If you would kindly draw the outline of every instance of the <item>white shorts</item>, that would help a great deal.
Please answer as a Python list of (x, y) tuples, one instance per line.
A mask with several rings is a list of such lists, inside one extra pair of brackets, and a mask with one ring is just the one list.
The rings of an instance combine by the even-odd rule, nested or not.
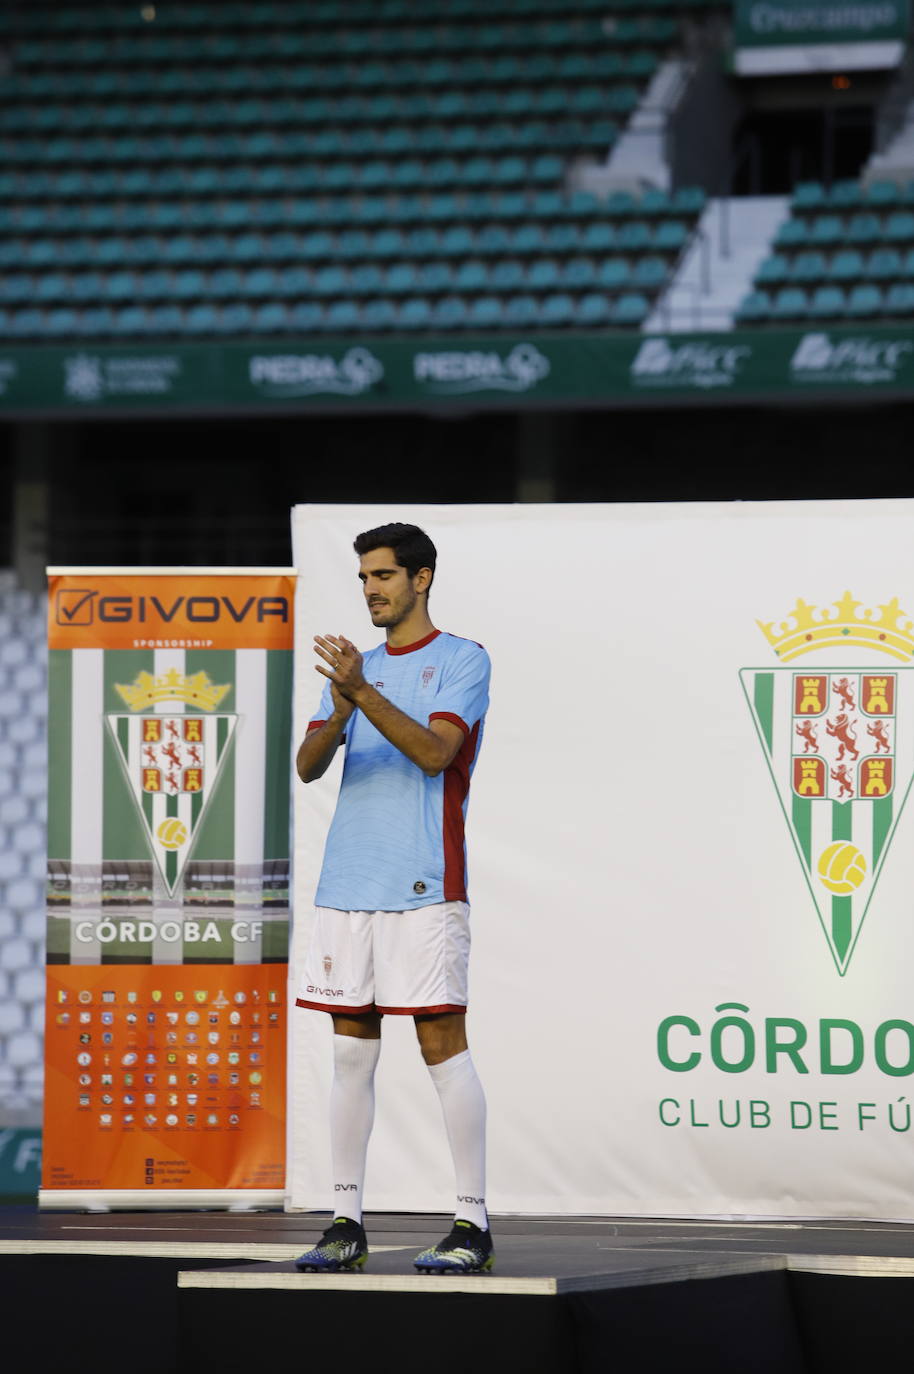
[(410, 1015), (466, 1011), (470, 939), (468, 903), (454, 900), (404, 911), (347, 911), (316, 907), (316, 919), (297, 1000), (298, 1006), (346, 1014), (379, 1013)]

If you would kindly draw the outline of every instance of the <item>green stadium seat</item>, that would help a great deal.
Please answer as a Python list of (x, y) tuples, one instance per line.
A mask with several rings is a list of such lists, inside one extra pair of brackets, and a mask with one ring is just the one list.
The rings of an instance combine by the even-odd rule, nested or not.
[(882, 237), (882, 225), (879, 217), (874, 214), (865, 212), (853, 216), (847, 226), (845, 237), (848, 242), (861, 245), (877, 243)]
[[(847, 239), (847, 232), (840, 217), (833, 215), (822, 215), (813, 220), (808, 237), (809, 243), (819, 246), (830, 246), (841, 243)], [(782, 242), (779, 235), (777, 241)]]
[(287, 319), (287, 326), (290, 331), (304, 335), (320, 331), (323, 323), (323, 309), (318, 303), (310, 301), (299, 301), (290, 307)]
[[(645, 221), (629, 221), (619, 227), (616, 236), (616, 245), (618, 249), (627, 252), (647, 251), (652, 245), (661, 246), (654, 243), (654, 237), (650, 227)], [(661, 224), (658, 228), (658, 239), (660, 232), (665, 226)]]
[(428, 327), (431, 319), (431, 307), (427, 299), (418, 297), (411, 297), (402, 302), (397, 314), (397, 328), (409, 331), (423, 329)]
[(914, 283), (895, 283), (888, 288), (884, 298), (883, 307), (886, 314), (895, 317), (914, 317)]
[(252, 327), (253, 313), (251, 307), (243, 302), (234, 302), (223, 306), (218, 316), (218, 326), (220, 333), (227, 335), (248, 333)]
[(611, 312), (609, 302), (604, 295), (596, 293), (586, 293), (577, 303), (575, 307), (575, 323), (588, 327), (593, 327), (608, 324), (611, 318)]
[(566, 290), (574, 292), (588, 291), (596, 286), (598, 281), (597, 267), (593, 259), (585, 256), (576, 256), (565, 262), (561, 268), (561, 284)]
[(555, 260), (542, 258), (534, 262), (528, 270), (526, 280), (527, 289), (537, 291), (555, 290), (561, 282), (561, 270), (559, 265)]
[(148, 332), (158, 337), (179, 336), (183, 329), (183, 315), (180, 307), (172, 304), (163, 304), (150, 309), (148, 317)]
[(525, 270), (522, 262), (516, 259), (502, 259), (493, 264), (489, 277), (489, 290), (508, 293), (515, 293), (523, 287), (525, 279)]
[(524, 293), (508, 296), (503, 303), (502, 320), (505, 326), (517, 329), (524, 329), (536, 324), (538, 317), (538, 306), (536, 298), (530, 295)]
[(387, 294), (408, 296), (417, 290), (417, 271), (414, 265), (409, 263), (397, 263), (390, 267), (385, 277), (384, 288)]
[(868, 280), (877, 281), (894, 281), (904, 276), (904, 260), (899, 250), (882, 248), (874, 250), (870, 255), (864, 266), (864, 275)]
[(369, 330), (379, 332), (391, 329), (396, 325), (397, 313), (395, 305), (387, 299), (377, 299), (366, 302), (362, 311), (362, 319), (363, 327)]
[(384, 274), (382, 268), (372, 263), (364, 263), (350, 269), (348, 289), (356, 296), (365, 296), (376, 295), (384, 291)]
[(636, 293), (627, 293), (619, 297), (611, 307), (611, 320), (612, 324), (633, 325), (640, 325), (650, 312), (650, 305), (648, 301), (643, 295)]
[(579, 238), (579, 246), (581, 250), (589, 253), (598, 254), (612, 251), (615, 246), (615, 229), (612, 224), (604, 220), (597, 220), (587, 224)]
[(791, 262), (784, 254), (773, 254), (766, 258), (759, 267), (755, 279), (759, 285), (778, 285), (788, 280), (790, 273)]
[(489, 296), (481, 296), (471, 301), (466, 315), (466, 326), (471, 329), (487, 329), (496, 328), (501, 325), (503, 317), (503, 309), (501, 301), (497, 297)]
[(469, 241), (465, 249), (459, 251), (466, 253), (474, 252), (480, 255), (502, 257), (513, 250), (512, 231), (503, 224), (492, 224), (483, 226), (474, 237), (468, 235)]
[(767, 321), (771, 314), (771, 300), (767, 292), (755, 290), (747, 294), (740, 303), (735, 314), (736, 323), (758, 323)]
[(790, 281), (797, 284), (812, 283), (825, 279), (829, 274), (828, 263), (824, 254), (816, 249), (798, 253), (790, 265), (789, 276)]
[(871, 284), (861, 284), (852, 289), (847, 299), (846, 306), (846, 315), (851, 318), (871, 318), (881, 316), (883, 309), (883, 300), (882, 293), (879, 287)]
[(806, 293), (803, 289), (794, 287), (785, 287), (776, 292), (772, 299), (770, 315), (773, 320), (783, 320), (806, 319), (808, 315), (808, 302)]
[(431, 318), (431, 326), (436, 329), (448, 330), (462, 328), (467, 323), (468, 313), (466, 302), (459, 296), (445, 296), (433, 303)]
[(563, 292), (546, 295), (541, 304), (539, 314), (539, 323), (544, 328), (563, 327), (572, 323), (575, 315), (574, 300), (570, 294)]
[(636, 260), (632, 272), (632, 285), (638, 289), (656, 291), (666, 282), (669, 276), (669, 269), (665, 261), (661, 258), (653, 256), (645, 256)]
[(317, 295), (328, 298), (342, 295), (348, 288), (348, 280), (346, 272), (341, 268), (335, 265), (328, 265), (316, 270), (312, 279), (312, 291)]
[(828, 278), (830, 282), (843, 283), (858, 280), (864, 275), (864, 257), (858, 250), (844, 249), (835, 254), (828, 267)]
[[(243, 290), (243, 275), (235, 268), (228, 267), (217, 270), (210, 274), (207, 287), (207, 295), (217, 301), (229, 300), (241, 297)], [(156, 277), (163, 274), (151, 274)]]
[[(467, 255), (477, 250), (475, 239), (471, 231), (465, 225), (453, 225), (440, 235), (438, 245), (438, 252), (442, 257), (457, 258)], [(488, 231), (493, 233), (496, 229), (501, 235), (505, 236), (507, 232), (502, 226), (489, 226)]]
[(884, 224), (883, 239), (889, 243), (907, 243), (914, 242), (914, 213), (907, 211), (898, 211), (888, 216)]
[[(679, 221), (664, 220), (658, 224), (654, 232), (652, 246), (655, 251), (669, 253), (678, 253), (684, 248), (690, 238), (690, 231), (687, 225)], [(621, 248), (622, 243), (617, 240)]]
[(113, 335), (115, 327), (115, 318), (114, 313), (110, 308), (103, 306), (85, 308), (76, 316), (75, 330), (76, 334), (82, 337), (96, 338), (108, 335)]
[(839, 318), (845, 313), (846, 301), (844, 292), (839, 286), (821, 286), (815, 290), (809, 302), (807, 316), (817, 319), (834, 319)]
[(914, 279), (914, 248), (910, 248), (906, 254), (903, 261), (903, 277)]
[(627, 287), (631, 284), (631, 270), (629, 262), (623, 258), (611, 258), (603, 261), (599, 266), (598, 276), (599, 284), (607, 290), (620, 290)]
[[(242, 288), (241, 295), (246, 298), (260, 298), (269, 297), (275, 294), (277, 290), (277, 275), (275, 269), (268, 267), (257, 267), (245, 273), (242, 280)], [(184, 294), (181, 288), (181, 284), (194, 274), (179, 273), (176, 280), (177, 294), (182, 298)]]
[(332, 332), (345, 332), (359, 329), (361, 325), (361, 312), (356, 302), (349, 300), (338, 300), (331, 303), (325, 313), (324, 324), (325, 331)]
[(794, 190), (790, 208), (798, 214), (818, 214), (827, 204), (827, 192), (820, 181), (802, 181)]
[(142, 305), (130, 305), (114, 311), (113, 332), (116, 337), (130, 337), (141, 336), (148, 333), (148, 312)]
[(901, 199), (901, 193), (896, 183), (891, 181), (872, 182), (866, 190), (865, 197), (865, 203), (870, 209), (889, 210), (898, 205)]
[(800, 219), (789, 219), (780, 225), (775, 235), (774, 244), (778, 249), (793, 249), (807, 246), (811, 240), (810, 230)]
[(188, 309), (184, 315), (182, 325), (182, 333), (193, 335), (203, 336), (217, 334), (220, 329), (220, 317), (218, 308), (212, 302), (200, 302)]
[(473, 259), (461, 263), (454, 276), (453, 285), (454, 290), (467, 294), (487, 290), (489, 286), (488, 273), (488, 267), (484, 261), (477, 259)]
[(858, 181), (843, 180), (833, 184), (828, 193), (828, 206), (845, 211), (858, 208), (863, 204), (864, 196)]

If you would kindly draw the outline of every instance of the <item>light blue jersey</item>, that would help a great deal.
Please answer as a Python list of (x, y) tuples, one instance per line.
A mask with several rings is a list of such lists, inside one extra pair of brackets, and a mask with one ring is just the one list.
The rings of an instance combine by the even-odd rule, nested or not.
[[(359, 710), (354, 711), (346, 726), (344, 770), (334, 818), (328, 835), (315, 904), (342, 910), (406, 910), (450, 900), (468, 900), (464, 827), (470, 779), (481, 744), (491, 668), (487, 652), (476, 643), (437, 631), (415, 644), (394, 649), (382, 644), (363, 655), (363, 676), (389, 701), (424, 726), (434, 719), (450, 719), (464, 731), (464, 741), (450, 766), (435, 777), (428, 777), (381, 734)], [(333, 713), (329, 681), (309, 729), (322, 723)]]

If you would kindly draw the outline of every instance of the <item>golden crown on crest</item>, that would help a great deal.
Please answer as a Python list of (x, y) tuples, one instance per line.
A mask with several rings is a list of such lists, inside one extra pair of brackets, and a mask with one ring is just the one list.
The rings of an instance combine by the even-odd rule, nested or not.
[(147, 671), (141, 671), (131, 685), (115, 684), (115, 689), (122, 699), (132, 711), (141, 711), (162, 702), (179, 701), (203, 710), (212, 711), (219, 705), (231, 689), (231, 684), (215, 685), (203, 670), (189, 676), (182, 674), (173, 668), (157, 677)]
[(901, 607), (897, 596), (885, 604), (858, 612), (863, 603), (854, 599), (850, 591), (846, 591), (841, 598), (828, 604), (836, 609), (811, 605), (799, 598), (786, 621), (756, 622), (771, 646), (783, 663), (809, 652), (829, 648), (839, 648), (851, 645), (884, 653), (903, 661), (910, 660), (914, 654), (914, 623)]

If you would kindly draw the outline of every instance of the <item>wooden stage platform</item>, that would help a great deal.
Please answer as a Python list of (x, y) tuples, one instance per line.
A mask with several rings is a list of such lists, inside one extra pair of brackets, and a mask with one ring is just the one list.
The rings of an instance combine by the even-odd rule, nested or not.
[(493, 1274), (460, 1278), (416, 1275), (411, 1258), (449, 1230), (449, 1217), (370, 1215), (365, 1219), (372, 1253), (364, 1273), (334, 1276), (298, 1274), (292, 1262), (325, 1228), (326, 1215), (244, 1212), (43, 1213), (26, 1206), (0, 1209), (0, 1265), (7, 1343), (12, 1335), (32, 1366), (122, 1374), (249, 1370), (287, 1365), (312, 1371), (432, 1371), (436, 1374), (503, 1369), (519, 1374), (699, 1372), (703, 1374), (851, 1374), (906, 1366), (914, 1348), (914, 1224), (868, 1222), (729, 1222), (571, 1217), (493, 1218), (497, 1260)]

